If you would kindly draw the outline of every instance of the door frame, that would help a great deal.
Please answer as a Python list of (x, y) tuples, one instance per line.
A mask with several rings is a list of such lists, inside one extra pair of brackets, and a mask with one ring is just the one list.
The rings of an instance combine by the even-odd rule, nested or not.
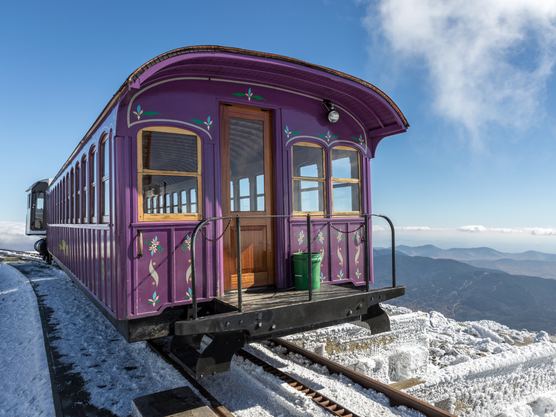
[[(220, 161), (222, 184), (222, 216), (245, 216), (270, 215), (274, 214), (274, 168), (273, 159), (274, 147), (272, 117), (272, 110), (221, 103), (220, 107), (221, 133), (221, 163)], [(230, 202), (230, 143), (229, 139), (230, 129), (228, 121), (230, 117), (244, 118), (250, 120), (259, 120), (263, 122), (264, 183), (265, 195), (265, 211), (231, 211)], [(276, 285), (276, 267), (275, 263), (276, 239), (273, 218), (268, 217), (263, 219), (247, 218), (241, 220), (242, 240), (242, 250), (245, 243), (244, 238), (246, 230), (264, 225), (266, 229), (267, 237), (266, 241), (267, 247), (265, 260), (268, 267), (267, 271), (268, 275), (265, 283), (258, 282), (256, 278), (246, 280), (245, 275), (249, 276), (252, 274), (242, 272), (242, 288), (255, 286)], [(233, 276), (237, 276), (237, 264), (234, 255), (235, 241), (232, 237), (233, 232), (236, 228), (236, 221), (232, 218), (229, 228), (229, 233), (225, 233), (223, 241), (223, 253), (224, 291), (237, 289), (237, 277), (234, 281)], [(227, 220), (223, 220), (223, 227), (227, 224)], [(245, 264), (242, 257), (242, 266)]]

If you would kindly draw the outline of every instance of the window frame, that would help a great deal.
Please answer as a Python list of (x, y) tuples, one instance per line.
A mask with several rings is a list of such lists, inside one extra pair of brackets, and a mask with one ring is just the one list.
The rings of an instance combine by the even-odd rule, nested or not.
[(70, 223), (70, 174), (68, 173), (66, 174), (65, 183), (65, 189), (66, 187), (65, 194), (65, 205), (66, 209), (65, 216), (65, 223), (68, 224)]
[[(202, 142), (200, 137), (197, 133), (184, 129), (166, 126), (152, 126), (141, 129), (137, 134), (137, 184), (138, 222), (175, 221), (202, 220), (203, 213), (202, 194), (203, 196), (202, 183)], [(143, 140), (142, 136), (144, 131), (170, 133), (184, 135), (195, 136), (197, 141), (197, 172), (153, 170), (143, 168)], [(162, 194), (155, 198), (158, 200), (156, 206), (158, 213), (154, 213), (154, 206), (151, 202), (151, 209), (152, 213), (145, 213), (143, 209), (143, 201), (142, 180), (144, 175), (197, 177), (197, 213), (165, 213), (165, 206), (160, 206), (160, 197), (166, 202), (166, 196)], [(178, 205), (181, 209), (182, 204), (180, 192)], [(172, 199), (169, 203), (173, 204)]]
[(83, 155), (81, 162), (81, 185), (82, 191), (81, 210), (80, 208), (81, 214), (81, 222), (84, 224), (88, 222), (88, 172), (87, 156)]
[[(297, 142), (292, 145), (291, 160), (292, 188), (292, 213), (295, 215), (305, 215), (309, 214), (320, 217), (323, 217), (327, 215), (327, 202), (328, 188), (327, 175), (328, 171), (326, 162), (327, 158), (326, 149), (322, 146), (318, 144), (310, 142)], [(322, 149), (322, 163), (323, 177), (310, 177), (294, 176), (294, 159), (293, 155), (295, 146), (302, 146)], [(295, 211), (295, 181), (302, 181), (323, 182), (323, 211)]]
[(74, 221), (76, 224), (81, 223), (81, 216), (80, 212), (81, 206), (81, 189), (80, 185), (81, 177), (81, 167), (80, 162), (77, 162), (74, 169), (75, 175), (75, 196)]
[[(360, 152), (356, 149), (352, 147), (343, 145), (339, 145), (333, 147), (329, 149), (330, 159), (330, 175), (331, 175), (329, 179), (330, 183), (330, 197), (331, 195), (330, 204), (330, 211), (332, 215), (361, 216), (362, 212), (362, 204), (363, 196), (362, 198), (361, 164), (361, 156)], [(332, 169), (332, 153), (334, 149), (342, 150), (346, 150), (351, 151), (356, 153), (358, 157), (358, 179), (354, 179), (340, 178), (332, 177), (333, 170)], [(359, 191), (359, 211), (334, 211), (334, 182), (339, 183), (343, 183), (352, 184), (357, 183)]]
[(97, 223), (97, 213), (98, 209), (97, 204), (98, 189), (97, 191), (97, 180), (96, 176), (98, 170), (96, 166), (98, 161), (97, 154), (98, 154), (96, 146), (93, 146), (89, 153), (89, 197), (89, 223)]
[[(110, 138), (108, 134), (104, 134), (100, 142), (99, 151), (99, 180), (98, 178), (100, 204), (99, 205), (99, 214), (100, 223), (110, 223), (111, 208), (110, 177), (110, 161), (111, 159)], [(105, 199), (108, 198), (108, 214), (103, 213), (105, 206)], [(108, 146), (108, 151), (106, 154), (106, 146)], [(108, 156), (108, 161), (106, 161), (106, 156)], [(108, 192), (108, 197), (106, 196), (106, 192)], [(105, 187), (108, 187), (107, 191)]]

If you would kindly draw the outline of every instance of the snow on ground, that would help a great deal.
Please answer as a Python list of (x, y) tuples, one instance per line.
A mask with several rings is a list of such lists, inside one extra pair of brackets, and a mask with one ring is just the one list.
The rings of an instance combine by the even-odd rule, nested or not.
[[(41, 323), (36, 297), (29, 281), (21, 274), (10, 266), (0, 263), (0, 332), (1, 336), (0, 341), (0, 375), (2, 382), (2, 390), (0, 394), (0, 415), (10, 416), (55, 416), (50, 379)], [(23, 312), (20, 306), (25, 306)]]
[[(556, 417), (556, 338), (547, 334), (517, 330), (489, 321), (459, 323), (436, 312), (413, 312), (407, 309), (383, 305), (391, 316), (392, 332), (374, 335), (362, 327), (348, 324), (288, 337), (294, 342), (386, 383), (411, 383), (404, 388), (410, 394), (454, 412), (457, 416), (528, 417)], [(53, 310), (52, 320), (58, 323), (56, 332), (57, 340), (52, 343), (72, 370), (82, 376), (92, 404), (121, 416), (130, 415), (132, 398), (188, 384), (182, 376), (151, 351), (143, 342), (128, 344), (65, 274), (57, 268), (37, 264), (31, 278), (44, 303)], [(3, 336), (0, 342), (0, 375), (6, 388), (0, 395), (0, 415), (54, 416), (49, 375), (36, 299), (29, 281), (11, 266), (0, 263), (0, 328)], [(231, 372), (201, 380), (202, 384), (238, 417), (328, 415), (322, 408), (287, 384), (240, 357), (234, 357)], [(251, 344), (247, 350), (364, 416), (421, 416), (418, 412), (401, 407), (391, 409), (385, 395), (364, 389), (342, 376), (332, 375), (324, 368), (292, 353), (286, 355), (283, 348), (269, 344)]]
[[(104, 408), (119, 416), (130, 416), (132, 399), (152, 393), (189, 385), (183, 377), (148, 348), (145, 342), (129, 344), (121, 336), (65, 274), (57, 268), (35, 263), (31, 278), (44, 303), (53, 310), (51, 321), (57, 322), (56, 339), (50, 344), (62, 355), (61, 360), (72, 367), (72, 372), (80, 374), (86, 382), (84, 388), (90, 395), (90, 403), (100, 408)], [(2, 303), (2, 324), (12, 330), (2, 343), (11, 343), (1, 350), (0, 379), (14, 382), (7, 394), (6, 402), (0, 393), (0, 413), (9, 416), (54, 415), (48, 369), (45, 356), (40, 319), (34, 294), (28, 280), (11, 266), (0, 263), (0, 292), (5, 299)], [(263, 372), (259, 367), (236, 356), (229, 373), (206, 378), (200, 382), (237, 417), (330, 415), (307, 397), (277, 378)], [(345, 379), (328, 375), (326, 370), (314, 365), (307, 370), (305, 364), (288, 364), (288, 372), (301, 375), (317, 389), (325, 388), (323, 392), (350, 407), (360, 407), (362, 416), (420, 416), (420, 414), (404, 408), (390, 408), (386, 399), (375, 392), (361, 389)], [(27, 378), (19, 377), (22, 364), (28, 356), (22, 354), (21, 346), (38, 356), (42, 355), (43, 362), (30, 368)], [(27, 391), (29, 380), (34, 375), (41, 375), (45, 383), (36, 385), (35, 390), (43, 387), (39, 393)], [(254, 353), (271, 356), (274, 354), (259, 344), (248, 348)], [(35, 397), (47, 400), (47, 404), (39, 403)], [(21, 314), (21, 305), (25, 306), (25, 315)], [(21, 332), (24, 327), (32, 330)], [(372, 404), (376, 398), (379, 404)]]
[(447, 318), (437, 312), (424, 313), (387, 305), (382, 306), (390, 313), (392, 331), (372, 336), (368, 330), (349, 324), (287, 337), (293, 342), (387, 384), (395, 383), (406, 384), (404, 391), (427, 402), (438, 406), (459, 416), (492, 416), (500, 417), (535, 416), (556, 417), (556, 339), (545, 332), (533, 333), (526, 330), (514, 330), (493, 321), (466, 322), (462, 323)]

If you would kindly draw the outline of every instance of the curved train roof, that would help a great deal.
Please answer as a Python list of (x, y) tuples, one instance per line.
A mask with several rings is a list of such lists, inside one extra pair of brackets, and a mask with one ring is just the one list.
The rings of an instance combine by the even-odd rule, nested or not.
[[(377, 117), (377, 124), (381, 127), (388, 126), (395, 121), (394, 113), (406, 129), (409, 125), (400, 109), (385, 93), (375, 86), (356, 77), (325, 67), (305, 62), (300, 60), (279, 55), (236, 48), (217, 46), (193, 46), (176, 49), (160, 55), (144, 64), (131, 74), (124, 85), (137, 86), (171, 73), (182, 72), (195, 72), (207, 75), (247, 78), (291, 87), (312, 92), (332, 101), (341, 101), (351, 109), (358, 106), (368, 108), (360, 110), (371, 110)], [(352, 95), (358, 99), (353, 98), (346, 103), (346, 97)], [(375, 94), (365, 95), (365, 90), (369, 90)]]
[(316, 97), (329, 100), (347, 109), (361, 120), (368, 132), (370, 138), (374, 138), (375, 146), (382, 138), (406, 131), (409, 126), (406, 118), (393, 100), (377, 87), (356, 77), (332, 69), (279, 55), (229, 47), (209, 45), (207, 46), (194, 46), (179, 48), (162, 54), (152, 59), (134, 71), (123, 83), (73, 152), (56, 177), (61, 173), (87, 139), (92, 134), (115, 105), (125, 99), (129, 92), (163, 79), (178, 75), (198, 76), (205, 79), (228, 78), (283, 87)]

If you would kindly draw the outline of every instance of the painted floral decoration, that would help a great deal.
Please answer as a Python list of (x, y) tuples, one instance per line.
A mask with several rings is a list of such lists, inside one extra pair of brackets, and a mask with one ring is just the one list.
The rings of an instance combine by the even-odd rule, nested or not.
[(360, 135), (359, 138), (352, 136), (351, 138), (355, 140), (361, 144), (362, 146), (364, 143), (364, 138), (363, 140), (362, 135)]
[(324, 275), (322, 271), (321, 270), (320, 277), (320, 282), (322, 282), (326, 281), (326, 277)]
[(301, 131), (296, 131), (292, 132), (290, 131), (288, 126), (286, 124), (286, 129), (283, 131), (286, 133), (288, 140), (291, 134), (292, 135), (296, 135), (301, 133)]
[(156, 290), (153, 294), (152, 299), (150, 299), (148, 300), (149, 304), (153, 305), (153, 307), (156, 303), (160, 302), (159, 296), (156, 294)]
[(322, 138), (328, 140), (326, 141), (330, 141), (332, 139), (338, 138), (339, 136), (340, 135), (336, 135), (332, 136), (329, 130), (326, 135), (325, 135), (318, 133), (318, 135)]
[(187, 300), (191, 300), (192, 298), (192, 292), (191, 288), (189, 288), (187, 294), (186, 292), (185, 299)]
[(300, 232), (295, 234), (298, 240), (298, 244), (300, 245), (304, 242), (306, 242), (306, 238), (302, 229)]
[(253, 93), (251, 88), (249, 88), (247, 93), (232, 93), (232, 95), (241, 97), (246, 96), (250, 102), (251, 98), (253, 98), (257, 100), (261, 100), (265, 101), (267, 100), (258, 95), (256, 95)]
[(346, 239), (345, 238), (344, 234), (341, 229), (339, 230), (334, 232), (334, 233), (336, 236), (339, 244), (342, 240)]
[(155, 255), (154, 254), (154, 253), (161, 252), (165, 249), (160, 246), (160, 242), (158, 240), (157, 235), (156, 237), (149, 242), (150, 241), (144, 241), (146, 242), (144, 243), (149, 245), (149, 249), (151, 252), (151, 256)]
[(207, 128), (207, 130), (210, 130), (210, 128), (213, 124), (213, 121), (212, 121), (210, 116), (208, 116), (207, 119), (207, 121), (203, 121), (198, 119), (190, 119), (190, 121), (192, 121), (197, 124), (202, 125), (200, 126), (205, 125)]
[(137, 110), (132, 113), (138, 118), (136, 119), (140, 120), (141, 116), (149, 116), (153, 115), (160, 114), (160, 113), (152, 111), (145, 112), (142, 110), (140, 105), (138, 105), (137, 108)]
[(344, 279), (344, 277), (343, 270), (340, 270), (339, 275), (338, 273), (337, 279), (340, 280)]
[(326, 232), (320, 229), (319, 230), (316, 239), (319, 243), (323, 244), (325, 239)]
[[(184, 251), (191, 251), (192, 236), (188, 235), (186, 235), (186, 236), (184, 245), (179, 249), (182, 249)], [(200, 239), (196, 238), (196, 242), (197, 241)]]
[(361, 273), (358, 268), (356, 271), (356, 278), (359, 280), (361, 277)]
[(363, 241), (362, 240), (362, 229), (357, 229), (353, 234), (352, 239), (353, 239), (355, 243)]

